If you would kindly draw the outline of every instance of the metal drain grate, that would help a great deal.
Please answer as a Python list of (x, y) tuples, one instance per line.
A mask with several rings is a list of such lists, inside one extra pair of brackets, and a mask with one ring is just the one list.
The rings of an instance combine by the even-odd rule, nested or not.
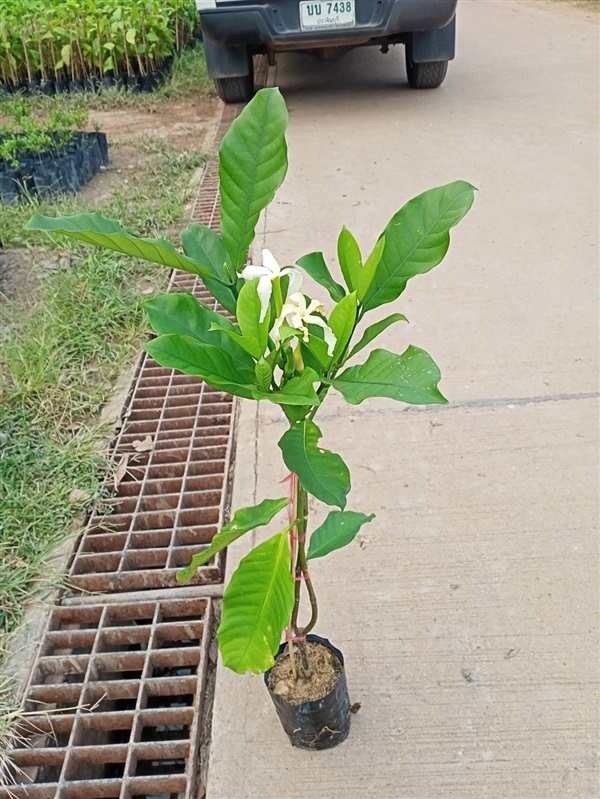
[[(230, 463), (233, 400), (230, 395), (213, 390), (197, 379), (165, 369), (146, 356), (134, 382), (125, 421), (116, 441), (114, 454), (125, 470), (112, 501), (113, 513), (94, 513), (89, 519), (70, 568), (69, 581), (71, 589), (95, 592), (123, 592), (176, 586), (175, 575), (178, 569), (188, 564), (193, 554), (211, 542), (226, 512), (227, 493), (226, 489)], [(223, 558), (218, 556), (198, 572), (195, 583), (220, 583), (223, 578)], [(145, 443), (147, 448), (139, 453), (135, 450)]]
[(33, 799), (134, 799), (141, 796), (150, 799), (190, 799), (197, 795), (197, 770), (204, 680), (207, 668), (212, 619), (211, 599), (180, 598), (115, 605), (102, 604), (79, 607), (58, 607), (53, 611), (24, 698), (23, 711), (35, 714), (24, 718), (17, 731), (22, 741), (4, 756), (10, 765), (0, 795)]

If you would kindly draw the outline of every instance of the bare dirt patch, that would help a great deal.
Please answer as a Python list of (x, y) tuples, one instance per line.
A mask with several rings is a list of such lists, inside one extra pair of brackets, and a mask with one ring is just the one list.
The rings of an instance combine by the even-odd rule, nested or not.
[(94, 111), (90, 116), (90, 124), (107, 134), (109, 145), (109, 164), (81, 190), (79, 197), (82, 203), (93, 207), (105, 201), (113, 192), (116, 186), (122, 186), (124, 180), (130, 180), (135, 170), (151, 161), (152, 156), (144, 151), (139, 142), (142, 137), (163, 138), (178, 149), (183, 150), (191, 148), (208, 152), (214, 139), (219, 116), (220, 104), (216, 98), (198, 97), (176, 103), (166, 103), (158, 107), (135, 109), (127, 108), (104, 111)]
[(108, 134), (109, 143), (122, 143), (148, 133), (158, 137), (163, 137), (185, 149), (191, 146), (198, 149), (205, 149), (214, 137), (220, 101), (215, 98), (197, 97), (175, 103), (165, 103), (157, 107), (135, 109), (129, 108), (92, 112), (89, 122)]

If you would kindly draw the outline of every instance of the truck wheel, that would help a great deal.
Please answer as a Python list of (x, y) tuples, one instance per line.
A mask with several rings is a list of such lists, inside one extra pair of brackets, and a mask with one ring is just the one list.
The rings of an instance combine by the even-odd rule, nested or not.
[(415, 63), (412, 59), (412, 48), (410, 43), (407, 43), (405, 49), (406, 63), (406, 67), (409, 85), (414, 89), (429, 89), (438, 88), (443, 82), (446, 76), (448, 64), (448, 60), (442, 61), (423, 62)]
[(218, 78), (214, 79), (215, 86), (218, 96), (226, 103), (240, 103), (250, 101), (254, 95), (254, 78), (252, 72), (245, 76), (236, 77)]

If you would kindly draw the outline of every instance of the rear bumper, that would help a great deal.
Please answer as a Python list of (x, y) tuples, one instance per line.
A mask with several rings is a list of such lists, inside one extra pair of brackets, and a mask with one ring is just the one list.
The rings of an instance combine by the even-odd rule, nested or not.
[(453, 18), (456, 10), (457, 0), (382, 0), (378, 2), (356, 1), (356, 25), (351, 28), (329, 29), (317, 32), (301, 30), (298, 3), (290, 0), (272, 0), (266, 6), (242, 0), (232, 5), (202, 10), (200, 14), (204, 35), (216, 45), (223, 47), (242, 46), (275, 50), (307, 49), (316, 47), (353, 46), (395, 39), (400, 42), (403, 36), (420, 31), (433, 31), (447, 26)]

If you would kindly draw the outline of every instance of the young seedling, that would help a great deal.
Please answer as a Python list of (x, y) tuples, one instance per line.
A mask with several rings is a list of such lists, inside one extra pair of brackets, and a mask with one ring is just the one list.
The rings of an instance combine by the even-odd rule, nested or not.
[[(317, 678), (306, 638), (318, 620), (317, 592), (308, 566), (312, 560), (324, 557), (353, 541), (362, 526), (375, 518), (367, 510), (347, 509), (351, 475), (341, 456), (322, 447), (317, 415), (332, 388), (353, 406), (376, 396), (416, 405), (447, 403), (439, 388), (440, 370), (429, 354), (415, 345), (398, 354), (377, 347), (365, 358), (358, 355), (391, 325), (408, 320), (397, 311), (363, 329), (364, 316), (399, 299), (411, 277), (426, 273), (442, 261), (450, 243), (449, 231), (468, 213), (474, 198), (474, 187), (462, 180), (435, 188), (412, 199), (393, 216), (365, 257), (351, 232), (343, 227), (337, 242), (343, 284), (334, 279), (320, 251), (299, 257), (284, 252), (284, 267), (265, 249), (260, 263), (246, 263), (259, 217), (283, 182), (288, 166), (285, 134), (288, 118), (285, 102), (277, 89), (261, 90), (230, 127), (220, 147), (221, 235), (202, 225), (192, 224), (182, 235), (183, 255), (165, 241), (140, 239), (128, 234), (118, 223), (93, 214), (55, 219), (35, 216), (27, 227), (60, 234), (198, 274), (221, 305), (236, 317), (234, 323), (187, 294), (169, 294), (148, 300), (145, 307), (157, 336), (144, 347), (160, 365), (201, 377), (210, 386), (248, 400), (278, 404), (289, 425), (277, 446), (289, 473), (287, 494), (239, 510), (178, 577), (184, 583), (193, 578), (197, 569), (249, 531), (269, 524), (286, 508), (287, 523), (243, 558), (225, 590), (218, 640), (224, 665), (238, 673), (268, 671), (274, 664), (284, 637), (296, 679), (309, 683)], [(330, 299), (327, 305), (301, 291), (304, 272), (325, 289)], [(309, 495), (332, 509), (316, 530), (309, 519)], [(299, 607), (305, 592), (312, 612), (307, 625), (299, 624)]]

